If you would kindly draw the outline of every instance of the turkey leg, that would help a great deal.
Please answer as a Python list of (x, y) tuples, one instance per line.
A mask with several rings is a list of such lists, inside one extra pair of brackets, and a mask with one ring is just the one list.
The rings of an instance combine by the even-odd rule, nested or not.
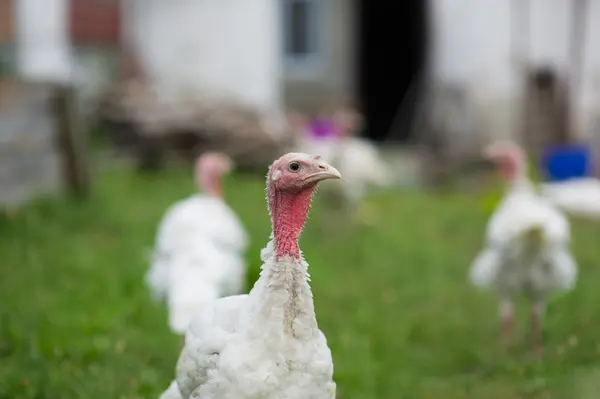
[(501, 345), (504, 350), (510, 345), (515, 322), (514, 315), (514, 306), (511, 300), (502, 300), (500, 307), (500, 316), (501, 328), (500, 335)]
[(541, 319), (543, 311), (543, 304), (539, 302), (534, 301), (531, 308), (530, 320), (531, 334), (533, 352), (536, 357), (540, 357), (542, 353), (541, 344)]

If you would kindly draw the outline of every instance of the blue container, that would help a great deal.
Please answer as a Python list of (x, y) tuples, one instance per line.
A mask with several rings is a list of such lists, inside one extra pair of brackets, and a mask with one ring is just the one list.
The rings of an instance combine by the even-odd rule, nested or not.
[(547, 180), (555, 182), (568, 180), (574, 178), (588, 177), (594, 169), (593, 160), (593, 153), (591, 147), (587, 145), (568, 145), (549, 148), (544, 154), (542, 158), (542, 168)]

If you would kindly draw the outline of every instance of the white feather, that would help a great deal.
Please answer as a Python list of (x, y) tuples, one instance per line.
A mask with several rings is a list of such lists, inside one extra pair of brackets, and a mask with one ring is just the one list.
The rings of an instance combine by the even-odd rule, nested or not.
[[(317, 328), (307, 270), (308, 266), (304, 260), (285, 258), (276, 262), (274, 256), (274, 244), (272, 239), (261, 252), (262, 268), (261, 276), (249, 294), (222, 298), (207, 305), (199, 311), (190, 324), (186, 336), (186, 343), (177, 365), (176, 381), (183, 398), (200, 397), (206, 399), (335, 399), (336, 386), (333, 380), (333, 360), (325, 335)], [(299, 311), (292, 323), (293, 335), (286, 334), (282, 326), (287, 324), (288, 315), (283, 304), (297, 300)], [(287, 288), (295, 283), (299, 284), (295, 297)]]
[(352, 204), (358, 203), (368, 194), (368, 190), (373, 187), (383, 187), (390, 186), (393, 182), (393, 178), (388, 166), (382, 159), (376, 147), (365, 139), (354, 137), (349, 137), (339, 140), (316, 140), (306, 139), (301, 142), (302, 152), (320, 156), (332, 162), (345, 178), (324, 186), (321, 190), (327, 191), (340, 190), (342, 195)]
[(172, 330), (183, 334), (197, 309), (206, 303), (223, 296), (238, 294), (243, 291), (246, 269), (243, 255), (248, 245), (248, 237), (238, 218), (225, 202), (219, 198), (198, 194), (176, 203), (168, 210), (159, 227), (152, 265), (146, 277), (147, 283), (154, 297), (166, 301), (169, 308), (169, 324)]
[(372, 143), (360, 138), (350, 137), (343, 140), (339, 143), (338, 156), (336, 163), (344, 177), (341, 181), (345, 191), (345, 195), (353, 201), (360, 201), (365, 195), (369, 187), (385, 187), (392, 184), (392, 176), (387, 165), (383, 161), (376, 147)]
[[(474, 285), (493, 289), (503, 298), (512, 298), (518, 294), (524, 294), (536, 299), (543, 299), (553, 291), (568, 290), (573, 287), (576, 277), (576, 265), (568, 249), (570, 234), (568, 221), (559, 211), (534, 191), (529, 182), (522, 181), (506, 195), (488, 223), (486, 238), (486, 246), (473, 262), (470, 272), (470, 278)], [(541, 243), (539, 247), (529, 245), (526, 240), (528, 234), (539, 230)]]
[(182, 399), (182, 397), (179, 391), (176, 381), (173, 381), (168, 388), (159, 398), (160, 399)]
[(593, 178), (578, 178), (561, 182), (545, 183), (540, 185), (541, 194), (555, 205), (571, 215), (596, 219), (600, 219), (600, 180)]

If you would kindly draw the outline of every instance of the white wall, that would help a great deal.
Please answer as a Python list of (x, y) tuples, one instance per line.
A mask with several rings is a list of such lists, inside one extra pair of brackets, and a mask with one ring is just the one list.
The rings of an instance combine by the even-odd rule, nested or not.
[[(580, 130), (591, 130), (596, 115), (600, 114), (600, 13), (600, 2), (593, 0), (589, 0), (588, 16), (586, 21), (587, 25), (586, 40), (584, 50), (585, 57), (584, 60), (580, 86), (580, 92), (577, 99), (579, 108), (579, 120), (581, 124)], [(599, 136), (596, 134), (596, 140)]]
[(110, 86), (119, 75), (119, 70), (118, 49), (112, 48), (105, 48), (93, 46), (74, 46), (73, 51), (73, 70), (74, 80), (78, 89), (78, 97), (81, 102), (79, 106), (80, 111), (85, 115), (91, 115), (95, 110), (99, 97), (105, 93), (106, 88)]
[(143, 64), (161, 95), (167, 98), (188, 95), (194, 96), (209, 93), (228, 93), (245, 102), (264, 108), (278, 107), (280, 102), (280, 85), (278, 6), (278, 0), (131, 0), (128, 16), (131, 29), (129, 35)]
[(15, 6), (17, 62), (17, 68), (20, 75), (24, 78), (37, 81), (56, 82), (68, 81), (72, 79), (72, 58), (68, 28), (68, 0), (16, 0)]
[[(510, 104), (515, 98), (521, 83), (517, 71), (518, 63), (513, 54), (512, 41), (521, 39), (515, 36), (513, 13), (514, 0), (430, 0), (433, 6), (434, 32), (434, 45), (432, 57), (434, 62), (433, 74), (442, 81), (467, 83), (472, 87), (475, 97), (500, 108), (495, 112), (497, 120), (508, 117)], [(527, 59), (535, 64), (552, 64), (565, 74), (570, 73), (569, 48), (572, 0), (531, 0), (530, 17), (530, 33)], [(600, 42), (600, 2), (592, 0), (588, 9), (584, 67), (581, 77), (581, 90), (576, 100), (577, 108), (577, 134), (585, 136), (590, 129), (591, 117), (590, 112), (600, 97), (600, 46), (594, 44)]]

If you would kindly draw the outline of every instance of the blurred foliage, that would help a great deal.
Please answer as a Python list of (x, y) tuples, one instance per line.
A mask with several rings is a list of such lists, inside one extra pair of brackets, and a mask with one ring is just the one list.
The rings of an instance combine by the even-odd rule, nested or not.
[[(529, 343), (523, 327), (518, 330), (517, 345), (508, 356), (497, 352), (497, 301), (492, 295), (475, 291), (466, 281), (468, 266), (482, 245), (486, 215), (477, 205), (478, 198), (458, 195), (442, 199), (415, 193), (403, 193), (376, 197), (367, 204), (381, 222), (375, 225), (350, 225), (347, 217), (334, 223), (318, 195), (300, 244), (310, 265), (318, 319), (333, 352), (339, 399), (529, 398), (590, 399), (598, 396), (600, 368), (600, 307), (596, 292), (600, 274), (599, 226), (588, 223), (574, 224), (574, 250), (580, 265), (580, 283), (574, 292), (550, 303), (544, 324), (546, 350), (543, 362), (531, 362), (528, 356)], [(168, 205), (193, 191), (189, 170), (168, 170), (151, 177), (113, 168), (96, 177), (95, 197), (88, 203), (42, 200), (14, 215), (4, 217), (0, 225), (0, 293), (0, 398), (21, 399), (156, 398), (173, 378), (179, 340), (168, 330), (165, 308), (152, 302), (143, 281), (157, 223)], [(269, 239), (270, 226), (264, 201), (264, 179), (236, 176), (226, 180), (226, 193), (253, 238), (248, 255), (251, 283), (258, 277), (259, 251)]]

